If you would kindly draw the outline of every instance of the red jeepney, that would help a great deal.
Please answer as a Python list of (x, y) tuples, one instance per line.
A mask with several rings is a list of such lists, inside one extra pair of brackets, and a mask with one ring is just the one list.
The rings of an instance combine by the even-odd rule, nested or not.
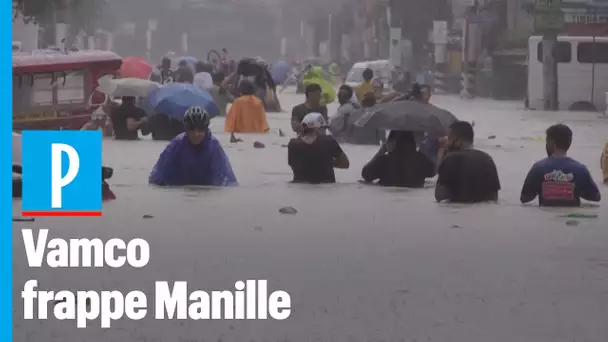
[(106, 74), (116, 75), (122, 64), (122, 58), (113, 52), (89, 50), (73, 52), (39, 51), (32, 53), (14, 53), (12, 58), (13, 68), (13, 130), (19, 131), (26, 129), (80, 129), (90, 118), (92, 112), (100, 105), (104, 103), (106, 96), (96, 91), (98, 79)]

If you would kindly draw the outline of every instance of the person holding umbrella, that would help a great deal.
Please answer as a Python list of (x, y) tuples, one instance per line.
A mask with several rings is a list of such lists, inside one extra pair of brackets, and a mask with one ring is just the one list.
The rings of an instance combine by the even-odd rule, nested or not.
[(161, 186), (181, 186), (188, 185), (211, 186), (233, 186), (238, 184), (229, 160), (220, 143), (212, 134), (209, 127), (211, 117), (206, 110), (198, 106), (191, 106), (183, 116), (184, 132), (174, 138), (160, 155), (149, 177), (149, 184)]
[(122, 103), (117, 107), (113, 109), (110, 115), (114, 132), (114, 136), (116, 140), (138, 140), (139, 138), (138, 133), (147, 122), (148, 119), (144, 110), (136, 106), (136, 98), (132, 96), (122, 96)]
[(405, 131), (391, 131), (387, 140), (382, 146), (377, 153), (362, 169), (362, 176), (365, 181), (370, 183), (378, 180), (378, 184), (384, 186), (392, 186), (412, 188), (420, 188), (424, 187), (425, 179), (434, 177), (435, 172), (433, 163), (423, 154), (417, 151), (415, 139), (413, 132)]

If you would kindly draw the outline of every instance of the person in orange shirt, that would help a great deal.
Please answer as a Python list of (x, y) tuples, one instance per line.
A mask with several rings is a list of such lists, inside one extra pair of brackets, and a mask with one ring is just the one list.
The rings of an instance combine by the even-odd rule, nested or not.
[(225, 126), (225, 132), (231, 133), (231, 141), (235, 141), (234, 133), (265, 133), (269, 131), (269, 127), (267, 121), (263, 101), (254, 95), (255, 91), (255, 86), (247, 80), (243, 80), (239, 86), (241, 95), (233, 103), (227, 115)]

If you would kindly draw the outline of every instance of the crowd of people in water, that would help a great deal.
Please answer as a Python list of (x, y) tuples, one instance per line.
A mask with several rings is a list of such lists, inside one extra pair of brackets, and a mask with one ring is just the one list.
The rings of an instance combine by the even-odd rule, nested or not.
[[(387, 137), (385, 131), (356, 126), (349, 122), (349, 115), (355, 110), (390, 101), (411, 100), (428, 104), (432, 93), (428, 86), (415, 84), (407, 93), (395, 92), (386, 94), (381, 83), (369, 68), (363, 72), (363, 83), (354, 89), (346, 85), (340, 87), (338, 93), (339, 107), (335, 115), (330, 116), (323, 100), (323, 88), (317, 84), (308, 84), (305, 89), (305, 101), (292, 109), (291, 126), (296, 136), (287, 144), (287, 161), (293, 172), (293, 182), (316, 184), (336, 182), (334, 169), (349, 169), (350, 160), (340, 145), (344, 143), (374, 145), (380, 146), (377, 152), (361, 170), (362, 181), (387, 186), (414, 188), (424, 188), (427, 179), (436, 177), (435, 198), (438, 202), (445, 201), (464, 203), (497, 201), (501, 185), (495, 163), (490, 155), (474, 148), (474, 126), (466, 121), (456, 121), (447, 129), (445, 136), (433, 136), (422, 132), (390, 131)], [(162, 186), (200, 185), (205, 186), (236, 186), (238, 182), (229, 160), (220, 143), (209, 129), (211, 117), (203, 108), (195, 106), (189, 107), (181, 121), (160, 115), (148, 116), (133, 97), (123, 97), (120, 105), (109, 104), (103, 109), (109, 112), (115, 138), (122, 140), (137, 140), (140, 133), (169, 141), (153, 168), (149, 178), (151, 184)], [(582, 199), (599, 203), (601, 194), (588, 169), (582, 164), (567, 156), (573, 137), (571, 129), (564, 124), (556, 124), (546, 129), (546, 145), (547, 157), (534, 164), (528, 173), (521, 191), (521, 203), (528, 203), (537, 198), (540, 206), (579, 206)], [(199, 65), (197, 70), (207, 70), (204, 77), (180, 64), (180, 69), (171, 75), (176, 82), (197, 83), (211, 93), (220, 109), (230, 107), (225, 114), (225, 132), (231, 133), (231, 142), (239, 142), (236, 133), (265, 133), (269, 131), (265, 110), (266, 91), (275, 91), (262, 71), (236, 70), (227, 77), (220, 72), (213, 73)], [(608, 182), (608, 143), (601, 159), (605, 182)], [(106, 169), (103, 177), (104, 199), (113, 199), (105, 180), (111, 176)]]

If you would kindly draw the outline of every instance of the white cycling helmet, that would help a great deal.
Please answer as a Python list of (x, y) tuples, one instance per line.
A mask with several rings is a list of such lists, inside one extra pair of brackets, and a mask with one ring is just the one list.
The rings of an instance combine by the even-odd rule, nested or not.
[(186, 111), (183, 120), (184, 126), (186, 130), (201, 129), (207, 129), (210, 123), (210, 116), (204, 108), (197, 106), (190, 106)]

